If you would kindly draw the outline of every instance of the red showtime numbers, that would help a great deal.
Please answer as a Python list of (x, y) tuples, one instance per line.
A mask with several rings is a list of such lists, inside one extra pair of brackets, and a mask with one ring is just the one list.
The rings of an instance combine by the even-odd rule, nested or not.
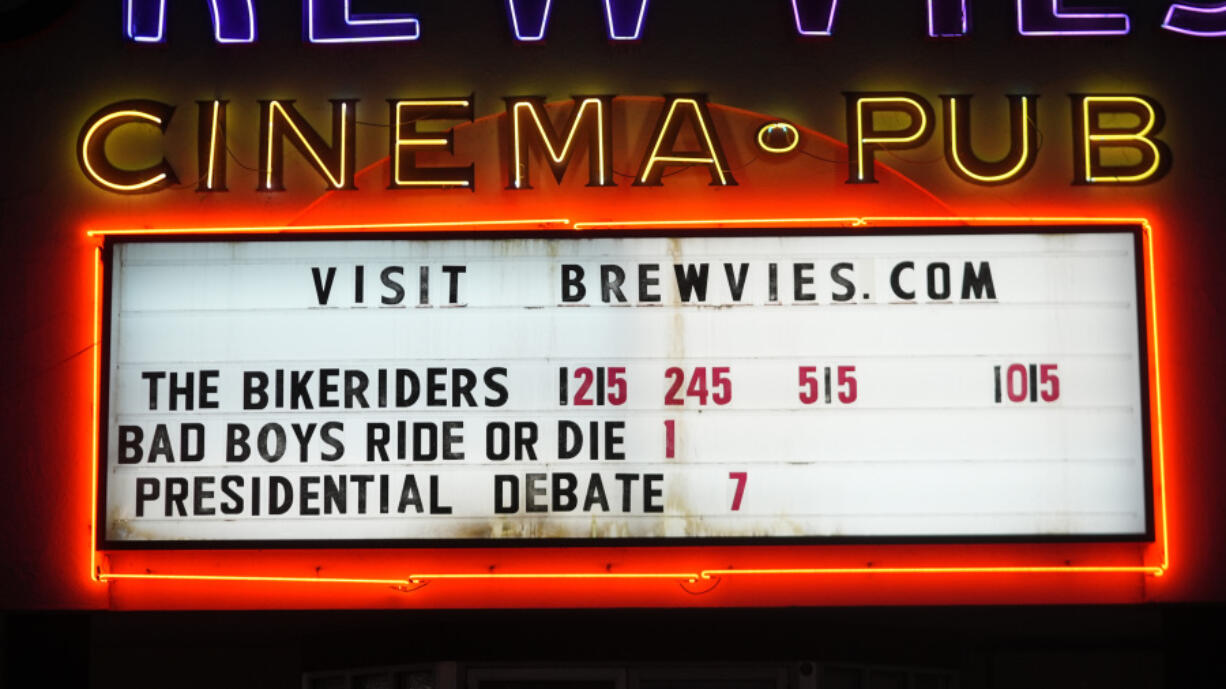
[(829, 405), (834, 403), (849, 404), (856, 402), (858, 398), (858, 382), (855, 376), (856, 366), (838, 366), (834, 367), (800, 366), (798, 373), (800, 390), (798, 395), (801, 403), (808, 405), (821, 403)]
[(731, 506), (731, 511), (739, 511), (741, 507), (742, 502), (748, 477), (748, 472), (729, 472), (729, 479), (735, 482), (735, 490)]
[[(560, 367), (559, 372), (559, 402), (562, 407), (571, 404), (575, 406), (621, 406), (626, 402), (627, 394), (626, 367), (578, 367), (572, 373), (569, 367)], [(575, 383), (572, 396), (570, 383), (573, 377)]]
[(732, 399), (732, 386), (729, 367), (697, 367), (688, 373), (680, 367), (670, 367), (665, 372), (665, 378), (671, 383), (665, 394), (664, 401), (665, 406), (682, 406), (689, 400), (695, 400), (699, 406), (705, 406), (709, 403), (720, 406), (729, 404)]
[(1061, 390), (1057, 364), (1016, 363), (1005, 366), (998, 365), (994, 367), (995, 378), (994, 399), (997, 404), (1006, 402), (1019, 403), (1055, 402), (1059, 399)]

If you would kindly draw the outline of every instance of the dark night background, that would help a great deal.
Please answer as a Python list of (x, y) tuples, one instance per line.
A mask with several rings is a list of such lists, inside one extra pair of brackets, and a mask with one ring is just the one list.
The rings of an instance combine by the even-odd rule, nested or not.
[[(1132, 35), (1112, 38), (1024, 38), (1017, 36), (1012, 1), (972, 0), (972, 34), (961, 39), (928, 39), (922, 0), (842, 0), (833, 39), (798, 39), (786, 0), (653, 0), (643, 40), (631, 46), (607, 42), (598, 0), (558, 1), (545, 45), (515, 45), (500, 0), (354, 0), (354, 10), (416, 11), (424, 26), (416, 45), (314, 46), (303, 42), (298, 2), (258, 0), (259, 42), (252, 46), (214, 46), (205, 0), (171, 2), (167, 44), (148, 47), (124, 41), (120, 0), (0, 0), (0, 73), (6, 105), (0, 112), (4, 163), (0, 200), (0, 348), (3, 489), (0, 499), (0, 681), (9, 686), (299, 687), (302, 672), (418, 662), (663, 664), (836, 662), (947, 668), (959, 673), (963, 687), (1222, 687), (1226, 549), (1226, 432), (1226, 336), (1219, 272), (1226, 258), (1226, 217), (1223, 71), (1226, 39), (1192, 38), (1159, 29), (1168, 2), (1080, 0), (1076, 6), (1126, 9), (1134, 19)], [(254, 192), (254, 111), (257, 98), (296, 97), (309, 117), (319, 117), (327, 98), (362, 98), (360, 120), (383, 122), (387, 97), (477, 95), (477, 117), (501, 112), (503, 95), (538, 93), (558, 101), (578, 92), (636, 95), (705, 91), (717, 103), (774, 115), (843, 139), (843, 91), (913, 90), (937, 104), (942, 93), (973, 93), (986, 101), (1010, 93), (1039, 93), (1044, 146), (1036, 166), (1024, 180), (1003, 187), (977, 188), (954, 177), (940, 159), (940, 133), (923, 150), (902, 153), (888, 162), (962, 213), (1143, 215), (1155, 219), (1168, 461), (1171, 466), (1172, 571), (1160, 581), (1138, 583), (1139, 594), (1106, 602), (1086, 593), (1086, 604), (1014, 605), (1028, 599), (1004, 587), (986, 605), (958, 606), (958, 593), (939, 589), (904, 607), (756, 607), (741, 596), (738, 608), (589, 610), (143, 611), (84, 578), (89, 509), (80, 477), (89, 452), (92, 243), (82, 234), (89, 225), (228, 224), (243, 218), (285, 219), (319, 195), (319, 179), (303, 172), (283, 195)], [(1068, 94), (1072, 93), (1142, 93), (1162, 102), (1174, 167), (1161, 181), (1138, 187), (1073, 187)], [(118, 197), (89, 184), (76, 164), (74, 147), (81, 124), (97, 108), (127, 98), (149, 98), (180, 106), (180, 118), (164, 145), (187, 187), (146, 196)], [(231, 193), (196, 195), (194, 102), (216, 97), (232, 101)], [(387, 154), (384, 133), (360, 141), (360, 168)], [(226, 608), (203, 598), (173, 607)]]

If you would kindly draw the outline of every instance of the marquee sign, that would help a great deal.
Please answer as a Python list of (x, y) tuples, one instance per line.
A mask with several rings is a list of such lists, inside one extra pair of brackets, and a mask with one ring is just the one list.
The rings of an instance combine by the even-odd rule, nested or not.
[(242, 241), (116, 241), (110, 245), (98, 527), (105, 546), (431, 543), (693, 541), (1009, 539), (1136, 540), (1152, 535), (1144, 302), (1139, 228), (904, 230), (849, 234), (788, 232), (499, 237)]

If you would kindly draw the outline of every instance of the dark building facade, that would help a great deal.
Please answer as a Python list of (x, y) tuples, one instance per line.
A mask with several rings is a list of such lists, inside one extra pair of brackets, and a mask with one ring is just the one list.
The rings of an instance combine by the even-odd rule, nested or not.
[[(1224, 527), (1222, 300), (1213, 284), (1224, 256), (1219, 67), (1226, 40), (1226, 4), (1167, 2), (687, 0), (356, 0), (60, 1), (0, 6), (5, 91), (2, 208), (5, 486), (0, 495), (3, 670), (8, 685), (550, 688), (1218, 687)], [(933, 393), (917, 412), (903, 398), (917, 389)], [(693, 464), (716, 477), (684, 479)]]

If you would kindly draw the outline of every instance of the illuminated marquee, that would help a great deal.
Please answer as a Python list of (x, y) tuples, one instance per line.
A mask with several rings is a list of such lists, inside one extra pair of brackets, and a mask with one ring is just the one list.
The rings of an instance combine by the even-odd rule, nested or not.
[[(560, 122), (551, 115), (544, 96), (507, 97), (506, 188), (515, 192), (533, 189), (532, 154), (540, 152), (558, 185), (576, 160), (587, 157), (589, 187), (614, 187), (614, 96), (576, 96)], [(1075, 184), (1145, 184), (1161, 179), (1171, 165), (1171, 150), (1158, 138), (1165, 120), (1158, 102), (1142, 95), (1072, 95)], [(331, 134), (327, 138), (288, 100), (259, 100), (259, 192), (284, 191), (285, 142), (322, 178), (329, 190), (355, 190), (358, 99), (331, 100)], [(475, 96), (389, 100), (389, 190), (433, 188), (474, 189), (475, 164), (427, 167), (417, 164), (418, 152), (454, 153), (455, 130), (419, 133), (417, 123), (424, 120), (474, 121)], [(722, 140), (704, 94), (665, 95), (633, 182), (634, 186), (662, 186), (668, 169), (706, 169), (713, 187), (736, 186)], [(880, 151), (916, 149), (938, 132), (938, 118), (930, 102), (919, 94), (903, 92), (846, 93), (849, 184), (875, 184), (875, 154)], [(947, 165), (956, 175), (973, 184), (996, 185), (1020, 180), (1033, 166), (1038, 153), (1037, 95), (1008, 95), (1010, 148), (1001, 160), (985, 161), (972, 150), (971, 95), (942, 96), (942, 131)], [(108, 159), (105, 143), (111, 132), (128, 125), (152, 125), (165, 132), (176, 108), (155, 101), (139, 100), (110, 104), (90, 117), (81, 129), (77, 149), (80, 166), (88, 180), (113, 193), (150, 193), (178, 183), (173, 169), (166, 158), (144, 169), (123, 170)], [(223, 192), (228, 189), (226, 175), (228, 101), (219, 100), (198, 102), (198, 192)], [(774, 122), (747, 134), (751, 145), (767, 155), (784, 155), (801, 145), (800, 131), (790, 123)], [(1124, 150), (1140, 155), (1139, 163), (1118, 162), (1103, 153)], [(1135, 123), (1118, 124), (1119, 117), (1136, 119)]]
[(1053, 232), (935, 230), (824, 236), (805, 232), (667, 236), (424, 240), (394, 239), (214, 243), (121, 241), (112, 245), (101, 524), (110, 546), (179, 541), (228, 543), (517, 539), (1074, 537), (1123, 541), (1151, 535), (1144, 309), (1136, 232), (1122, 227)]

